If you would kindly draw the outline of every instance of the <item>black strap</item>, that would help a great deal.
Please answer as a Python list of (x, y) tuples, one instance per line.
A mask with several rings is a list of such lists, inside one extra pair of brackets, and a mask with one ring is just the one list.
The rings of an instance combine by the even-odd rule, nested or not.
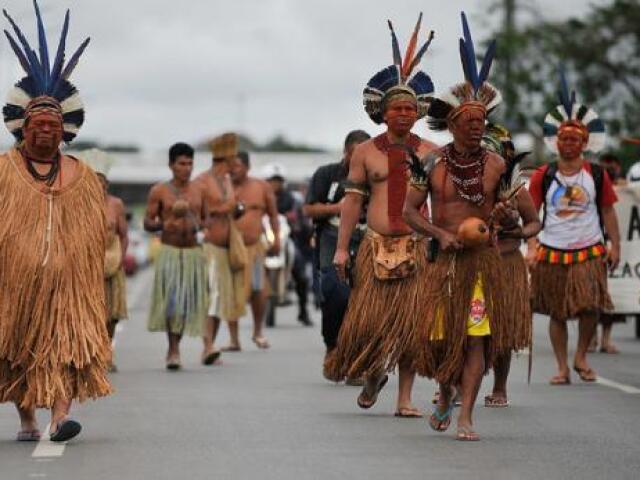
[(600, 227), (604, 238), (606, 237), (602, 213), (601, 211), (602, 207), (602, 195), (604, 180), (604, 171), (603, 167), (597, 164), (591, 164), (591, 169), (596, 191), (596, 204)]

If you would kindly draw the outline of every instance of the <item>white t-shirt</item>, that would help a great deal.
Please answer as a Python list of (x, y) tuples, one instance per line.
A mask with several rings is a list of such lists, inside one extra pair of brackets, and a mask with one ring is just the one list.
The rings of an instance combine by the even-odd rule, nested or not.
[(546, 216), (544, 222), (544, 229), (538, 237), (541, 243), (550, 247), (565, 250), (573, 250), (585, 248), (603, 241), (596, 202), (595, 183), (590, 173), (583, 168), (576, 175), (564, 176), (558, 171), (555, 178), (552, 182), (546, 195)]

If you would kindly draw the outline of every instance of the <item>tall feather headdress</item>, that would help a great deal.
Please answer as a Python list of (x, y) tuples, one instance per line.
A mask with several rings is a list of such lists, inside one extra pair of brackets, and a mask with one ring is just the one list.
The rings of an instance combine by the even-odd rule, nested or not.
[(422, 19), (421, 12), (403, 58), (400, 49), (397, 37), (390, 20), (388, 24), (391, 35), (393, 64), (376, 73), (368, 82), (363, 92), (363, 102), (368, 115), (377, 124), (383, 123), (384, 108), (389, 99), (398, 94), (404, 94), (414, 98), (417, 104), (419, 118), (425, 117), (434, 89), (431, 78), (424, 72), (416, 69), (427, 50), (434, 37), (434, 32), (430, 31), (427, 41), (418, 49), (418, 40)]
[(23, 138), (22, 129), (29, 109), (39, 105), (59, 110), (62, 116), (64, 127), (63, 140), (68, 143), (74, 139), (84, 121), (84, 107), (77, 90), (68, 80), (90, 40), (84, 40), (67, 62), (65, 52), (70, 16), (69, 10), (67, 10), (53, 63), (49, 54), (49, 48), (41, 15), (37, 0), (33, 1), (36, 17), (38, 36), (38, 53), (32, 48), (21, 30), (5, 9), (3, 12), (13, 31), (13, 36), (9, 31), (3, 30), (13, 51), (26, 74), (9, 93), (3, 111), (5, 125), (19, 142)]
[(474, 43), (465, 13), (461, 11), (463, 37), (459, 39), (459, 46), (460, 58), (464, 74), (465, 82), (455, 85), (442, 95), (431, 103), (428, 113), (428, 122), (431, 129), (436, 130), (447, 130), (447, 120), (467, 104), (475, 104), (482, 107), (488, 113), (495, 109), (502, 100), (500, 92), (487, 81), (496, 51), (496, 40), (491, 41), (482, 61), (480, 71), (478, 71)]
[(566, 77), (564, 66), (559, 68), (560, 86), (558, 93), (559, 104), (546, 115), (543, 126), (543, 132), (546, 145), (553, 153), (558, 153), (557, 142), (557, 138), (558, 134), (563, 127), (570, 125), (576, 125), (581, 127), (588, 136), (588, 140), (584, 150), (596, 153), (604, 147), (606, 139), (605, 128), (604, 123), (593, 109), (576, 101), (576, 95), (575, 91), (570, 91)]

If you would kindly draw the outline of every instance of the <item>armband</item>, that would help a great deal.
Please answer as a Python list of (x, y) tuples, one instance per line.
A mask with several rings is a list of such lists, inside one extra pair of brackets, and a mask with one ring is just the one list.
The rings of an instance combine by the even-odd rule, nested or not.
[(426, 192), (428, 189), (428, 181), (412, 177), (411, 178), (409, 183), (410, 187), (411, 187), (421, 192)]
[(366, 184), (347, 180), (344, 183), (344, 189), (345, 193), (352, 193), (357, 194), (363, 196), (368, 196), (369, 194), (368, 188)]

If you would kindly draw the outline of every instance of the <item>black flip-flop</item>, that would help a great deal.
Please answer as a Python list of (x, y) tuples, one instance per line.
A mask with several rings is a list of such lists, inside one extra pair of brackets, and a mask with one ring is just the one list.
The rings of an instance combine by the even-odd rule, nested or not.
[(591, 368), (583, 368), (575, 366), (573, 368), (583, 382), (597, 382), (597, 377), (596, 372)]
[(376, 403), (378, 395), (387, 383), (388, 379), (388, 375), (385, 374), (379, 381), (375, 391), (372, 396), (368, 399), (371, 403), (367, 405), (367, 404), (361, 402), (361, 395), (365, 392), (366, 388), (366, 384), (361, 393), (358, 397), (357, 402), (358, 406), (363, 409), (368, 409), (372, 407)]
[(52, 434), (50, 434), (50, 440), (53, 442), (65, 442), (77, 436), (81, 432), (82, 428), (81, 424), (76, 421), (71, 419), (67, 419), (58, 425), (56, 431)]
[(206, 357), (202, 360), (203, 365), (209, 366), (214, 364), (216, 360), (220, 357), (221, 353), (221, 351), (214, 351), (205, 356)]

